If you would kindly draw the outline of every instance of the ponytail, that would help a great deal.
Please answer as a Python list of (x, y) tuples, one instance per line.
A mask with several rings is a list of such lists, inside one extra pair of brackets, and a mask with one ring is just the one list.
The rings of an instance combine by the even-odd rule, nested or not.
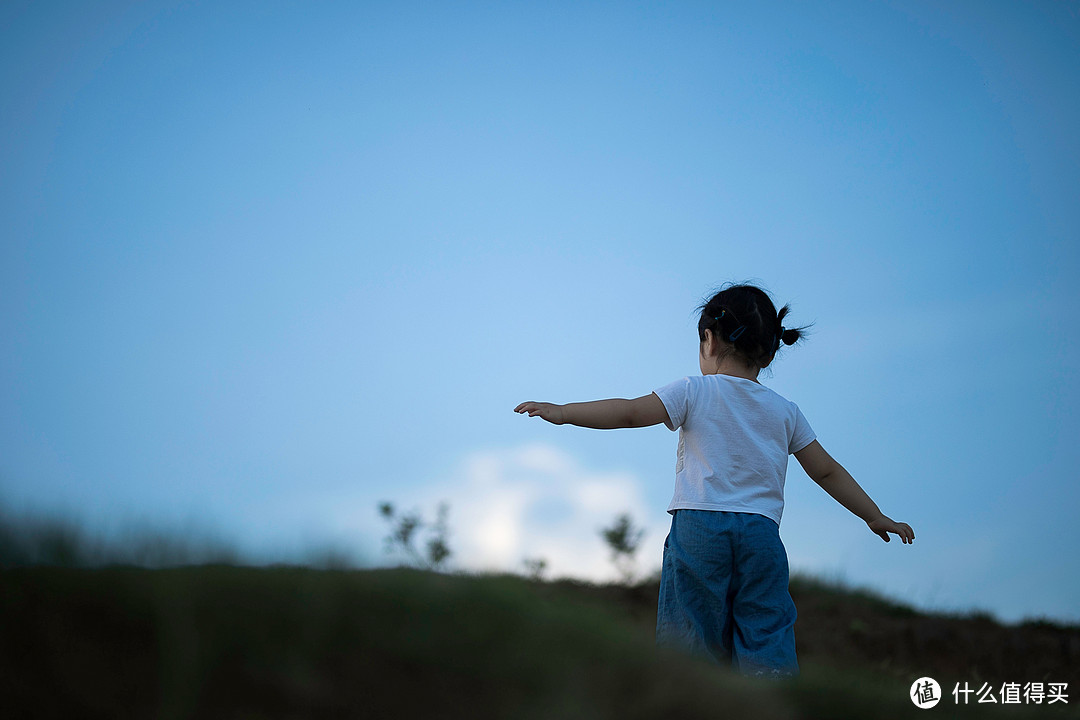
[(769, 365), (782, 345), (792, 346), (805, 337), (807, 327), (789, 328), (784, 326), (783, 321), (790, 311), (790, 305), (785, 305), (778, 313), (771, 299), (762, 289), (750, 284), (728, 286), (716, 293), (699, 307), (700, 313), (698, 325), (699, 340), (705, 342), (705, 330), (710, 330), (748, 363), (764, 368)]

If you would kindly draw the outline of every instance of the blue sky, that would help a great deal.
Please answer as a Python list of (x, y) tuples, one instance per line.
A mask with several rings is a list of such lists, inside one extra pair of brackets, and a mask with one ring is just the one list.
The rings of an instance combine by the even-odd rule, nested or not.
[(782, 533), (794, 568), (876, 588), (922, 607), (1080, 620), (1080, 580), (1074, 571), (1080, 530), (1067, 511), (1080, 505), (1076, 361), (1080, 215), (1080, 13), (1069, 3), (503, 3), (9, 2), (0, 7), (0, 404), (0, 497), (12, 513), (62, 512), (106, 533), (131, 523), (214, 530), (257, 557), (283, 557), (324, 542), (347, 547), (366, 563), (386, 563), (376, 502), (386, 500), (433, 515), (437, 502), (448, 501), (456, 568), (521, 570), (523, 557), (546, 557), (553, 573), (604, 579), (613, 573), (597, 530), (625, 510), (649, 531), (637, 562), (642, 572), (659, 566), (677, 437), (663, 428), (609, 432), (550, 426), (510, 412), (522, 400), (568, 401), (640, 395), (697, 370), (694, 306), (726, 281), (757, 280), (815, 332), (778, 361), (766, 383), (799, 404), (825, 445), (890, 515), (915, 527), (916, 545), (884, 544), (791, 465)]

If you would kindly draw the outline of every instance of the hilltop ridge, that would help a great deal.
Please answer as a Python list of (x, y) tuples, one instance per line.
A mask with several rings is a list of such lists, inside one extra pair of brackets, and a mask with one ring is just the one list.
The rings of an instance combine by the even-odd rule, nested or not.
[[(475, 576), (408, 570), (331, 570), (294, 566), (201, 565), (154, 570), (127, 566), (97, 568), (25, 567), (0, 570), (0, 705), (13, 717), (289, 717), (592, 718), (713, 717), (720, 706), (728, 717), (807, 718), (920, 717), (907, 695), (914, 678), (936, 676), (946, 694), (954, 682), (1049, 680), (1075, 687), (1080, 628), (1037, 623), (1008, 628), (986, 618), (931, 617), (875, 597), (797, 578), (791, 586), (801, 611), (797, 632), (803, 676), (794, 681), (763, 685), (679, 654), (657, 651), (652, 642), (657, 587), (651, 580), (630, 586), (530, 580), (516, 576)], [(1011, 709), (1001, 717), (1076, 716), (1077, 703)], [(950, 717), (995, 717), (982, 706), (950, 708)]]

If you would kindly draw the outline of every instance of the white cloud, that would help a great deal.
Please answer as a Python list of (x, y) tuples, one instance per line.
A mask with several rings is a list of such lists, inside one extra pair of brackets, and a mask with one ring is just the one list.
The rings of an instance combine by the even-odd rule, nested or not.
[(448, 482), (428, 485), (410, 493), (401, 504), (402, 509), (417, 509), (432, 518), (440, 501), (450, 504), (449, 527), (454, 566), (466, 570), (522, 572), (525, 558), (547, 560), (547, 576), (608, 580), (618, 577), (599, 530), (612, 524), (618, 513), (629, 513), (636, 525), (647, 530), (637, 553), (637, 573), (649, 573), (659, 566), (660, 550), (668, 526), (648, 521), (657, 514), (648, 510), (639, 481), (632, 474), (603, 472), (583, 468), (574, 458), (559, 449), (545, 445), (530, 445), (511, 449), (476, 452), (466, 458)]
[(618, 577), (600, 530), (611, 525), (619, 514), (628, 512), (636, 526), (646, 529), (635, 560), (638, 577), (658, 570), (671, 516), (644, 501), (643, 485), (632, 473), (606, 472), (583, 467), (573, 456), (551, 445), (532, 444), (513, 448), (474, 452), (464, 457), (454, 470), (438, 481), (389, 490), (385, 487), (365, 486), (349, 490), (281, 496), (247, 507), (247, 524), (254, 535), (268, 542), (271, 552), (296, 555), (322, 544), (355, 549), (357, 557), (365, 563), (397, 562), (385, 553), (383, 540), (390, 529), (376, 513), (378, 502), (389, 501), (401, 512), (418, 512), (429, 522), (435, 518), (440, 502), (449, 504), (450, 568), (470, 571), (525, 572), (524, 559), (545, 559), (547, 578), (572, 577), (604, 582)]

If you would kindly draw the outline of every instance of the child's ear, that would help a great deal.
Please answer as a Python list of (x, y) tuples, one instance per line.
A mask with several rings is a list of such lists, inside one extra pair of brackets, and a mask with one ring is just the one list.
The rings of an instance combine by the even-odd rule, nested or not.
[(700, 354), (704, 357), (711, 357), (716, 354), (715, 349), (715, 345), (716, 337), (710, 329), (706, 329), (704, 332), (705, 337), (700, 344)]

